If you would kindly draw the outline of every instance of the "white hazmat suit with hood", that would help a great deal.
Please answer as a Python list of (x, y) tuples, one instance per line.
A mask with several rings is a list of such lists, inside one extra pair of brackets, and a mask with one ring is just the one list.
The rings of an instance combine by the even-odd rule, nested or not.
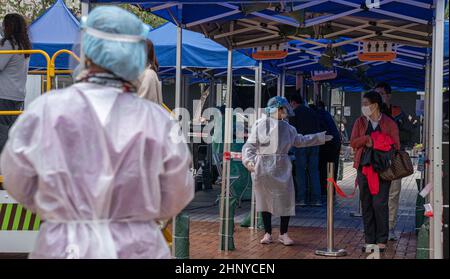
[[(243, 164), (252, 171), (251, 175), (253, 184), (255, 188), (256, 208), (256, 212), (269, 212), (275, 216), (295, 216), (295, 193), (292, 172), (292, 165), (288, 153), (291, 147), (304, 147), (324, 144), (330, 137), (325, 132), (308, 135), (304, 135), (298, 134), (295, 128), (286, 121), (266, 116), (256, 121), (252, 128), (250, 135), (242, 150), (242, 156)], [(288, 106), (287, 100), (285, 105), (281, 104), (280, 106)], [(273, 107), (277, 110), (280, 107)]]
[[(164, 109), (131, 93), (125, 93), (119, 88), (83, 81), (63, 90), (55, 91), (40, 97), (20, 116), (11, 130), (9, 139), (1, 156), (1, 163), (6, 189), (14, 199), (40, 216), (43, 221), (34, 250), (30, 258), (170, 258), (170, 252), (156, 220), (169, 218), (179, 213), (193, 197), (194, 192), (192, 175), (190, 171), (191, 159), (190, 152), (180, 136), (178, 125)], [(122, 15), (113, 19), (125, 20), (130, 15)], [(130, 80), (137, 78), (138, 72), (130, 74)], [(110, 70), (119, 76), (120, 71)]]

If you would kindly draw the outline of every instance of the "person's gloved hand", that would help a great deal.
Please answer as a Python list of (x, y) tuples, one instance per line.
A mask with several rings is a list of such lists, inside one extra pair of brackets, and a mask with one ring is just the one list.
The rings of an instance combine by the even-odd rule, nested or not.
[(328, 135), (327, 136), (326, 131), (325, 131), (318, 133), (322, 136), (324, 136), (325, 140), (325, 142), (329, 141), (333, 139), (333, 136), (332, 135)]
[(246, 166), (249, 172), (254, 172), (255, 170), (255, 164), (252, 162), (248, 162)]

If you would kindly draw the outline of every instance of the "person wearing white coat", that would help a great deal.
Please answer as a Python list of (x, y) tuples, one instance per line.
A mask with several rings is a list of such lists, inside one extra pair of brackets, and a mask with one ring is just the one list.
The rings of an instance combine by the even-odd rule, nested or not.
[(303, 147), (321, 145), (332, 139), (332, 136), (324, 134), (325, 132), (309, 135), (302, 135), (297, 133), (296, 129), (284, 120), (290, 115), (292, 115), (292, 110), (287, 100), (283, 97), (276, 96), (270, 99), (266, 108), (267, 117), (264, 117), (256, 121), (252, 128), (250, 135), (242, 150), (242, 160), (244, 165), (251, 173), (256, 199), (256, 212), (262, 212), (263, 221), (265, 230), (264, 238), (261, 241), (262, 244), (268, 244), (272, 242), (272, 232), (271, 219), (272, 215), (281, 217), (279, 241), (285, 245), (291, 245), (295, 242), (287, 235), (289, 220), (290, 216), (295, 216), (295, 193), (292, 172), (292, 166), (288, 152), (292, 146)]
[(155, 52), (153, 43), (149, 40), (147, 40), (148, 56), (148, 66), (139, 78), (137, 86), (138, 88), (138, 96), (158, 104), (163, 104), (162, 90), (162, 86), (157, 73), (159, 69), (159, 66)]
[[(136, 80), (146, 65), (145, 43), (146, 31), (142, 22), (132, 14), (113, 6), (102, 6), (94, 9), (86, 20), (82, 21), (83, 31), (83, 50), (86, 56), (86, 70), (79, 76), (76, 84), (66, 89), (54, 91), (39, 97), (18, 119), (12, 128), (0, 161), (4, 177), (4, 187), (13, 198), (40, 216), (43, 221), (31, 258), (170, 258), (170, 250), (156, 221), (176, 216), (194, 197), (193, 177), (190, 171), (191, 155), (186, 144), (178, 133), (179, 127), (166, 111), (158, 105), (138, 97), (130, 81)], [(121, 41), (121, 35), (125, 35), (126, 41)]]

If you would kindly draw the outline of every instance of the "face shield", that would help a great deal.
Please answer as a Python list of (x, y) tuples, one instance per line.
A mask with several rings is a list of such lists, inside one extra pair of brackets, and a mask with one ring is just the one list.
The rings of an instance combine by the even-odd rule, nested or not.
[(287, 117), (291, 117), (295, 115), (291, 106), (287, 100), (286, 98), (278, 96), (271, 98), (268, 102), (267, 106), (265, 109), (266, 114), (270, 116), (275, 115), (273, 114), (277, 113), (280, 108), (284, 108), (287, 115)]

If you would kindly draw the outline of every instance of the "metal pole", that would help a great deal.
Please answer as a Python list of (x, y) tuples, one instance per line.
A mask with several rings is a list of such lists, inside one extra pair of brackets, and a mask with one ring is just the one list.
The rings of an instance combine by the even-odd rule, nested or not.
[[(225, 127), (224, 146), (223, 150), (224, 154), (223, 161), (223, 165), (222, 192), (221, 220), (221, 228), (220, 235), (223, 231), (223, 222), (225, 221), (224, 249), (227, 253), (228, 249), (229, 216), (230, 180), (229, 181), (230, 173), (230, 161), (225, 158), (225, 153), (230, 153), (230, 147), (232, 139), (232, 87), (233, 83), (232, 68), (232, 50), (231, 47), (228, 51), (227, 81), (226, 107), (225, 112)], [(221, 236), (219, 241), (220, 245), (219, 250), (221, 249), (222, 245), (222, 241), (223, 237)]]
[[(433, 169), (432, 165), (433, 159), (433, 140), (434, 136), (433, 131), (433, 123), (434, 119), (432, 116), (434, 113), (434, 105), (433, 92), (432, 94), (434, 83), (434, 75), (431, 66), (430, 68), (430, 78), (428, 102), (428, 129), (426, 149), (427, 157), (428, 161), (427, 172), (426, 171), (427, 177), (427, 183), (433, 183)], [(430, 222), (429, 242), (430, 256), (428, 257), (432, 258), (432, 253), (433, 249), (434, 241), (433, 227), (431, 221)], [(433, 191), (431, 191), (428, 197), (428, 202), (432, 203), (433, 199)]]
[[(89, 1), (85, 1), (87, 2), (81, 2), (81, 16), (83, 17), (89, 15), (90, 5)], [(84, 66), (85, 62), (85, 55), (83, 51), (82, 42), (83, 41), (81, 37), (80, 40), (80, 65)]]
[(175, 108), (179, 108), (181, 107), (182, 75), (182, 28), (179, 26), (177, 26), (177, 33), (176, 54), (176, 71), (175, 92)]
[[(333, 199), (333, 183), (329, 182), (327, 184), (327, 248), (325, 249), (316, 250), (315, 253), (317, 255), (338, 257), (347, 255), (347, 252), (343, 249), (334, 249), (334, 219), (333, 206), (334, 208)], [(327, 163), (327, 174), (328, 178), (334, 178), (334, 163)]]
[(286, 75), (286, 70), (287, 69), (283, 68), (281, 76), (281, 96), (284, 97), (285, 97), (285, 91)]
[(281, 96), (281, 74), (279, 74), (277, 78), (277, 96)]
[[(260, 78), (259, 71), (260, 70), (259, 66), (254, 68), (255, 72), (255, 78), (254, 105), (255, 121), (259, 118), (258, 115), (260, 105), (259, 104), (260, 100), (259, 89), (259, 76)], [(252, 229), (256, 229), (257, 225), (256, 221), (256, 213), (255, 209), (256, 205), (255, 196), (255, 191), (254, 186), (256, 185), (252, 185), (251, 209), (251, 216), (250, 214), (251, 219), (250, 228)], [(254, 125), (254, 123), (251, 124)]]
[(257, 118), (261, 117), (260, 116), (261, 101), (262, 95), (262, 90), (263, 72), (263, 66), (262, 61), (259, 62), (258, 81), (258, 99), (257, 97), (258, 103), (258, 111)]
[(443, 255), (442, 238), (442, 225), (441, 220), (443, 203), (442, 202), (442, 134), (443, 98), (442, 94), (443, 82), (443, 50), (444, 44), (443, 40), (444, 34), (444, 18), (445, 0), (435, 0), (435, 22), (433, 26), (432, 64), (433, 85), (432, 89), (433, 107), (433, 112), (432, 116), (433, 120), (433, 145), (432, 149), (433, 157), (432, 165), (433, 175), (431, 179), (433, 184), (432, 197), (431, 201), (435, 217), (430, 219), (430, 240), (433, 234), (430, 258), (437, 259), (442, 259)]
[[(430, 132), (429, 128), (430, 124), (430, 99), (431, 77), (431, 59), (429, 55), (427, 57), (425, 79), (424, 105), (423, 138), (424, 147), (425, 153), (425, 158), (423, 159), (427, 159), (430, 153), (428, 149), (430, 145)], [(429, 181), (429, 166), (424, 165), (424, 174), (425, 182), (424, 180), (425, 186)]]

